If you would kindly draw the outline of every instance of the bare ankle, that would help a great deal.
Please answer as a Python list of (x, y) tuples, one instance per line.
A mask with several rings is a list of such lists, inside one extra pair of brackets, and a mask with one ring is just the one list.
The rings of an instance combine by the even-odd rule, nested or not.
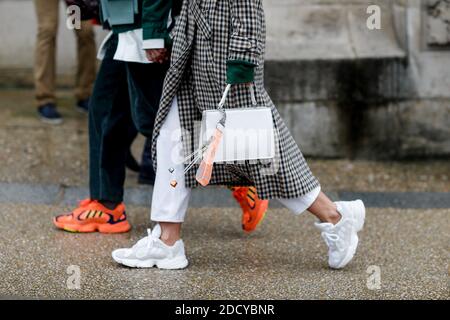
[(162, 222), (158, 222), (161, 227), (161, 233), (160, 240), (164, 243), (169, 246), (173, 246), (180, 238), (181, 228), (181, 223)]
[(169, 246), (173, 246), (180, 238), (175, 236), (161, 235), (160, 240), (165, 244)]
[(322, 222), (331, 223), (335, 225), (336, 224), (340, 221), (341, 217), (342, 217), (340, 213), (338, 212), (336, 207), (328, 209), (324, 216)]
[(166, 227), (168, 225), (164, 225), (166, 228), (163, 227), (160, 239), (162, 241), (167, 245), (169, 246), (173, 246), (180, 238), (180, 231), (177, 225), (172, 224), (168, 226), (170, 227)]

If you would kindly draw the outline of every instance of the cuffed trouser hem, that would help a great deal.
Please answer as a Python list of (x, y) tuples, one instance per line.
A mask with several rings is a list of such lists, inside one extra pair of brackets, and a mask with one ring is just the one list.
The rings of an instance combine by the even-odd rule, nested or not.
[(295, 215), (299, 215), (306, 211), (314, 202), (317, 198), (320, 193), (321, 189), (321, 187), (320, 186), (300, 197), (296, 198), (286, 199), (281, 199), (283, 198), (278, 199), (285, 207), (292, 211)]
[(101, 195), (91, 194), (90, 197), (90, 199), (101, 201), (106, 201), (116, 203), (122, 203), (123, 201), (123, 195), (107, 195), (103, 196)]
[(161, 223), (184, 223), (184, 220), (168, 220), (167, 218), (163, 218), (162, 216), (161, 220), (159, 220), (155, 219), (153, 214), (152, 212), (152, 216), (151, 220), (154, 222), (159, 223), (163, 222)]

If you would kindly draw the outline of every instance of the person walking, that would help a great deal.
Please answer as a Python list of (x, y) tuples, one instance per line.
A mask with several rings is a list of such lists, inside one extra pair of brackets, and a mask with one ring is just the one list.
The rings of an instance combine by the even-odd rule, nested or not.
[[(35, 51), (34, 73), (35, 93), (38, 114), (42, 121), (51, 124), (58, 124), (62, 122), (62, 117), (57, 109), (55, 92), (56, 72), (56, 40), (59, 21), (59, 0), (34, 0), (36, 12), (38, 27)], [(82, 112), (87, 113), (91, 93), (96, 74), (96, 49), (95, 38), (92, 23), (88, 20), (81, 20), (81, 29), (75, 29), (75, 33), (77, 41), (77, 70), (75, 80), (75, 88), (76, 108)]]
[[(152, 40), (143, 42), (142, 16), (142, 4), (142, 0), (137, 1), (131, 0), (119, 3), (107, 0), (101, 0), (101, 6), (130, 5), (130, 11), (123, 7), (112, 7), (119, 10), (102, 10), (119, 13), (113, 16), (102, 16), (103, 24), (112, 29), (101, 46), (99, 53), (102, 62), (94, 87), (89, 114), (90, 198), (84, 200), (71, 212), (53, 217), (53, 223), (57, 228), (72, 232), (88, 232), (115, 233), (127, 232), (131, 228), (123, 201), (125, 176), (125, 166), (130, 144), (134, 137), (130, 125), (134, 125), (138, 131), (151, 140), (165, 76), (167, 71), (169, 50), (163, 46), (170, 45), (170, 38), (163, 34)], [(242, 219), (243, 229), (248, 232), (255, 230), (267, 210), (268, 200), (260, 200), (254, 187), (249, 187), (233, 187), (233, 194), (243, 210)], [(156, 13), (169, 32), (175, 24), (175, 17), (180, 13), (175, 6), (174, 10), (155, 10)], [(159, 62), (151, 62), (147, 60), (145, 49), (161, 52)], [(130, 17), (124, 16), (123, 12), (135, 13)], [(114, 21), (127, 21), (128, 23), (115, 24)], [(145, 151), (143, 156), (152, 156)], [(135, 3), (139, 4), (137, 8), (132, 7)]]
[[(188, 263), (181, 235), (181, 227), (184, 222), (192, 189), (199, 185), (195, 176), (197, 165), (184, 174), (185, 164), (172, 154), (186, 156), (192, 148), (191, 144), (195, 139), (194, 130), (195, 122), (202, 120), (202, 112), (218, 104), (227, 83), (232, 85), (227, 108), (246, 108), (254, 105), (248, 84), (253, 84), (257, 105), (270, 108), (279, 143), (273, 161), (277, 163), (276, 170), (268, 172), (266, 163), (214, 164), (211, 184), (228, 185), (255, 185), (262, 200), (276, 198), (297, 216), (307, 210), (318, 218), (316, 225), (328, 247), (328, 263), (331, 268), (343, 268), (352, 260), (358, 245), (358, 232), (364, 227), (365, 209), (362, 200), (333, 202), (321, 191), (321, 186), (310, 170), (300, 150), (266, 91), (264, 87), (265, 24), (262, 0), (183, 0), (180, 17), (176, 26), (170, 67), (166, 77), (154, 129), (152, 150), (156, 176), (152, 205), (151, 218), (156, 224), (153, 230), (148, 229), (148, 235), (131, 247), (114, 250), (111, 255), (115, 261), (128, 267), (157, 267), (163, 269), (179, 269), (187, 267)], [(178, 1), (144, 0), (144, 8), (174, 5)], [(144, 34), (151, 35), (160, 32), (156, 27), (158, 19), (151, 11), (144, 12), (154, 22)], [(147, 54), (156, 61), (161, 59), (159, 51), (152, 51)], [(175, 189), (169, 184), (174, 173), (177, 184)]]

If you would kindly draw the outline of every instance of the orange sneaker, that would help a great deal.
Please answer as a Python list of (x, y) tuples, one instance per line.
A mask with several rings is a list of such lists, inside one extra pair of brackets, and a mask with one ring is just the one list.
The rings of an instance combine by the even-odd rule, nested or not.
[(96, 200), (86, 199), (80, 202), (79, 207), (74, 210), (70, 213), (57, 216), (53, 218), (53, 222), (57, 228), (72, 232), (93, 232), (98, 231), (102, 233), (120, 233), (129, 231), (131, 227), (127, 220), (124, 203), (119, 204), (114, 210), (108, 209)]
[(264, 217), (268, 208), (269, 200), (262, 200), (258, 198), (257, 192), (255, 187), (232, 187), (231, 189), (234, 197), (238, 202), (243, 210), (242, 219), (242, 226), (243, 230), (247, 232), (251, 232), (255, 230)]

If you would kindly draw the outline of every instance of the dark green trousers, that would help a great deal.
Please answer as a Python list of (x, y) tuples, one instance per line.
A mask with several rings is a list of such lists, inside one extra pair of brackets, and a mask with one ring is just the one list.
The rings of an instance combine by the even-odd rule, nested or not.
[(98, 73), (90, 101), (89, 116), (89, 161), (90, 195), (91, 199), (115, 202), (123, 202), (125, 175), (125, 168), (126, 154), (138, 131), (151, 140), (155, 119), (161, 95), (164, 78), (167, 70), (167, 65), (155, 64), (142, 64), (117, 61), (113, 59), (117, 47), (118, 37), (114, 34), (106, 44), (106, 52)]

